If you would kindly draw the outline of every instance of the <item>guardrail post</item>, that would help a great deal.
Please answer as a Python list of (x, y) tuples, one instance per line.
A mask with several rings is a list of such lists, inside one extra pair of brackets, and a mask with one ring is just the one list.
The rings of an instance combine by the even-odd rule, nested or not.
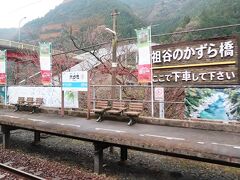
[(122, 100), (122, 88), (121, 84), (119, 88), (120, 96), (119, 94), (120, 100), (121, 102)]
[(93, 107), (95, 110), (96, 102), (96, 91), (95, 86), (92, 86), (93, 92), (93, 99), (94, 99), (93, 103)]

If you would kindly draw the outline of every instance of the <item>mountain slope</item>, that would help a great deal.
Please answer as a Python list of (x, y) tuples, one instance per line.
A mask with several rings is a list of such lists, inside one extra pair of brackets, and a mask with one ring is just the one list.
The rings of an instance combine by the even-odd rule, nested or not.
[(14, 28), (5, 28), (7, 29), (3, 28), (5, 29), (0, 29), (0, 39), (3, 39), (14, 40), (14, 38), (16, 38), (18, 34), (18, 29)]
[[(240, 6), (240, 1), (238, 0), (224, 1), (226, 0), (213, 0), (207, 7), (203, 8), (201, 12), (198, 16), (190, 17), (187, 21), (183, 22), (182, 20), (181, 25), (181, 27), (177, 29), (180, 30), (184, 30), (201, 28), (205, 28), (221, 26), (228, 25), (239, 24), (240, 22), (240, 10), (239, 12)], [(229, 35), (240, 34), (240, 26), (236, 26), (238, 27), (227, 28), (215, 29), (202, 32), (198, 32), (191, 34), (185, 35), (184, 39), (210, 38), (212, 37), (225, 36)]]
[(118, 17), (118, 21), (119, 33), (122, 37), (129, 37), (134, 35), (134, 28), (142, 26), (143, 22), (137, 16), (133, 14), (131, 9), (126, 5), (120, 1), (116, 0), (99, 0), (95, 1), (91, 0), (71, 0), (60, 5), (53, 10), (52, 10), (42, 18), (33, 21), (26, 24), (23, 28), (23, 38), (30, 40), (31, 39), (37, 39), (47, 40), (61, 36), (64, 27), (69, 26), (74, 26), (75, 30), (82, 31), (86, 30), (90, 26), (96, 26), (105, 25), (111, 28), (112, 26), (112, 18), (111, 14), (113, 9), (117, 9), (121, 13)]

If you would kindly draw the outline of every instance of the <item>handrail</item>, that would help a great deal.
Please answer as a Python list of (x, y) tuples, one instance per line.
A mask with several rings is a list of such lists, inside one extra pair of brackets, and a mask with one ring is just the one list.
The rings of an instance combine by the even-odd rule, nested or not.
[[(6, 46), (11, 48), (24, 49), (34, 51), (39, 51), (39, 46), (37, 46), (33, 45), (20, 42), (13, 41), (4, 39), (0, 39), (0, 46)], [(52, 54), (57, 53), (61, 53), (64, 51), (57, 50), (53, 50), (54, 53)], [(77, 56), (77, 54), (74, 54), (72, 53), (73, 56)]]

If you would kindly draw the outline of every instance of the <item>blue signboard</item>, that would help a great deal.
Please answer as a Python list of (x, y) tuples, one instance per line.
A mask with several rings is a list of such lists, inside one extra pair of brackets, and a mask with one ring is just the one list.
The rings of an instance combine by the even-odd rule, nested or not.
[(72, 89), (77, 88), (87, 88), (88, 85), (87, 82), (63, 82), (63, 87), (66, 88), (74, 88)]

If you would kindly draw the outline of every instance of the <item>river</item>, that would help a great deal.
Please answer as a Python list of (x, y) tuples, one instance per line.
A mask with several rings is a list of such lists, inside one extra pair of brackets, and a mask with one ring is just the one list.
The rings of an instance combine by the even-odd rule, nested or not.
[(201, 116), (199, 117), (203, 119), (220, 120), (226, 120), (230, 119), (228, 118), (224, 104), (224, 98), (223, 98), (219, 96), (219, 98), (213, 103), (208, 106), (208, 108), (204, 109), (199, 115)]

